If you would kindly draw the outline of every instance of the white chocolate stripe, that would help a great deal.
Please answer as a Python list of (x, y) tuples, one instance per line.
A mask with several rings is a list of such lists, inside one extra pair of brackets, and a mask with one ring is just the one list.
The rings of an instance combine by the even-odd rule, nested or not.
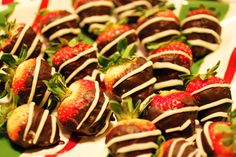
[(40, 135), (42, 131), (46, 121), (49, 114), (49, 110), (44, 110), (44, 111), (39, 124), (37, 129), (33, 140), (33, 144), (36, 144)]
[[(46, 102), (47, 101), (49, 96), (50, 96), (51, 92), (47, 89), (42, 100), (41, 101), (39, 105), (41, 107), (43, 107)], [(51, 77), (55, 72), (55, 68), (53, 68), (55, 67), (51, 68)]]
[(210, 121), (208, 122), (207, 122), (204, 124), (203, 131), (204, 134), (211, 149), (213, 150), (213, 146), (210, 136), (209, 131), (209, 127), (212, 122)]
[(197, 90), (192, 92), (191, 95), (193, 95), (201, 92), (208, 89), (218, 87), (222, 87), (222, 88), (226, 87), (230, 88), (231, 87), (230, 84), (225, 84), (227, 83), (223, 84), (210, 84), (201, 88)]
[(109, 141), (108, 142), (106, 145), (106, 147), (110, 147), (112, 145), (116, 143), (125, 141), (130, 140), (143, 138), (148, 137), (154, 136), (161, 135), (161, 131), (159, 130), (151, 130), (153, 131), (148, 131), (135, 133), (129, 134), (124, 135), (113, 138)]
[(39, 41), (40, 37), (38, 34), (33, 41), (29, 49), (28, 50), (27, 54), (26, 59), (28, 59), (34, 51)]
[(41, 64), (41, 58), (39, 57), (37, 57), (36, 60), (35, 68), (33, 78), (32, 85), (29, 97), (27, 102), (28, 104), (32, 102), (34, 97), (37, 86), (38, 78), (40, 70)]
[(171, 29), (173, 30), (169, 29), (171, 30), (160, 31), (162, 32), (156, 33), (155, 34), (148, 37), (144, 38), (141, 42), (144, 44), (148, 43), (153, 42), (164, 37), (165, 37), (173, 35), (180, 35), (180, 32), (177, 30)]
[(132, 94), (145, 88), (155, 83), (156, 82), (156, 78), (153, 78), (148, 81), (136, 87), (125, 93), (121, 96), (122, 99), (127, 97), (128, 96), (132, 95)]
[(212, 108), (217, 106), (222, 105), (225, 103), (233, 103), (233, 100), (232, 100), (228, 98), (224, 98), (219, 100), (218, 100), (211, 103), (205, 104), (199, 107), (199, 111), (200, 111)]
[(70, 15), (63, 17), (52, 22), (44, 27), (41, 31), (43, 33), (54, 27), (58, 25), (69, 21), (76, 20), (78, 19), (78, 16), (75, 14), (70, 14)]
[(76, 35), (80, 33), (81, 32), (80, 28), (64, 28), (66, 29), (61, 29), (54, 33), (49, 37), (49, 40), (52, 40), (61, 36), (68, 34), (75, 34)]
[(147, 68), (153, 65), (154, 64), (150, 61), (147, 62), (141, 66), (129, 73), (124, 76), (117, 81), (113, 86), (113, 88), (114, 88), (127, 79), (132, 76), (141, 72)]
[(207, 121), (214, 118), (220, 117), (227, 118), (228, 116), (229, 115), (225, 112), (218, 112), (211, 114), (201, 119), (200, 121), (203, 122)]
[(111, 119), (112, 112), (110, 111), (107, 116), (105, 120), (105, 124), (103, 128), (95, 135), (98, 136), (102, 134), (108, 129), (110, 122), (110, 117)]
[(61, 64), (58, 70), (59, 73), (62, 69), (62, 68), (71, 63), (77, 60), (80, 60), (78, 59), (84, 56), (97, 50), (95, 47), (92, 47), (80, 53), (74, 57), (68, 60)]
[(99, 85), (97, 81), (95, 81), (95, 90), (96, 90), (95, 94), (94, 99), (88, 110), (83, 118), (78, 125), (76, 129), (79, 130), (82, 125), (92, 112), (96, 106), (98, 102), (100, 93), (100, 90)]
[(26, 24), (20, 33), (19, 37), (18, 37), (16, 42), (10, 53), (11, 54), (15, 54), (15, 53), (19, 46), (21, 42), (24, 37), (25, 33), (26, 33), (30, 26)]
[(215, 32), (214, 30), (207, 28), (202, 28), (194, 27), (190, 27), (192, 28), (188, 28), (182, 31), (183, 34), (199, 33), (204, 34), (210, 34), (215, 37), (218, 43), (220, 43), (221, 42), (220, 35)]
[(184, 56), (190, 60), (192, 60), (192, 57), (184, 52), (183, 51), (169, 50), (170, 51), (165, 51), (155, 54), (153, 54), (147, 57), (148, 60), (150, 60), (157, 57), (164, 55), (174, 54), (179, 55), (183, 55)]
[(200, 39), (195, 39), (197, 40), (187, 40), (188, 43), (193, 46), (200, 46), (210, 50), (213, 51), (217, 50), (219, 48), (219, 44), (215, 43), (211, 43)]
[(140, 105), (140, 111), (142, 111), (149, 105), (147, 103), (151, 100), (154, 95), (155, 97), (155, 94), (152, 94), (146, 98)]
[(198, 154), (198, 149), (194, 150), (196, 151), (191, 152), (188, 156), (189, 157), (193, 157), (200, 154)]
[(93, 123), (93, 124), (100, 120), (107, 107), (109, 102), (109, 98), (104, 94), (103, 93), (105, 100), (100, 110), (100, 111), (95, 120)]
[(152, 142), (147, 142), (145, 143), (138, 143), (122, 147), (117, 150), (117, 153), (126, 153), (136, 151), (151, 149), (155, 149), (159, 147), (158, 146), (156, 143)]
[(169, 80), (155, 83), (154, 85), (154, 89), (157, 90), (164, 88), (175, 86), (182, 86), (183, 84), (183, 80), (173, 79), (171, 80)]
[(93, 7), (97, 7), (104, 6), (112, 8), (114, 7), (114, 4), (112, 2), (108, 1), (93, 1), (91, 2), (90, 2), (83, 4), (76, 9), (75, 12), (78, 13), (85, 10)]
[(183, 144), (182, 144), (179, 151), (178, 150), (178, 154), (177, 157), (182, 157), (182, 156), (186, 150), (187, 147), (192, 145), (192, 143), (188, 142)]
[(200, 155), (204, 157), (208, 157), (207, 156), (206, 152), (205, 152), (203, 147), (201, 133), (202, 133), (202, 129), (196, 129), (197, 135), (196, 140), (196, 144), (198, 148), (199, 152)]
[(154, 123), (154, 124), (167, 117), (175, 114), (186, 112), (191, 112), (198, 111), (198, 107), (196, 106), (192, 106), (190, 107), (186, 107), (178, 109), (165, 111), (165, 112), (158, 116), (153, 120), (152, 119), (152, 123)]
[(66, 83), (69, 83), (72, 78), (74, 77), (81, 71), (89, 65), (93, 63), (97, 63), (97, 58), (92, 58), (85, 61), (85, 62), (70, 74), (66, 80)]
[(104, 23), (110, 20), (112, 17), (108, 15), (97, 15), (93, 16), (87, 17), (81, 21), (79, 25), (81, 26), (79, 27), (83, 27), (87, 24), (93, 23), (96, 22), (100, 22), (98, 23), (103, 22), (104, 22)]
[(169, 157), (173, 157), (173, 153), (176, 145), (177, 143), (184, 140), (183, 138), (179, 138), (175, 140), (174, 140), (171, 145), (169, 149), (168, 156)]
[(55, 138), (56, 132), (57, 131), (56, 128), (57, 128), (56, 117), (52, 116), (51, 117), (52, 128), (51, 132), (52, 130), (50, 138), (50, 143), (54, 143), (53, 142)]
[(126, 32), (125, 32), (116, 38), (116, 39), (109, 43), (103, 48), (102, 49), (99, 53), (102, 54), (104, 54), (116, 44), (122, 39), (128, 36), (133, 33), (135, 33), (135, 30), (131, 29), (133, 30), (130, 30)]
[(190, 74), (190, 70), (182, 66), (168, 62), (156, 62), (153, 64), (153, 68), (156, 69), (165, 69), (165, 68), (174, 70), (188, 74)]
[(138, 6), (146, 6), (147, 8), (151, 8), (152, 6), (148, 1), (142, 0), (138, 0), (140, 1), (134, 1), (125, 5), (120, 6), (115, 9), (114, 12), (116, 14), (117, 14), (124, 11), (136, 8)]
[(120, 19), (129, 17), (138, 16), (140, 15), (135, 11), (137, 10), (128, 10), (126, 11), (125, 11), (118, 15), (119, 20)]
[(135, 157), (151, 157), (152, 154), (150, 153), (145, 154), (138, 155)]
[[(193, 134), (193, 135), (185, 139), (187, 140), (185, 141), (192, 142), (196, 140), (196, 134)], [(196, 123), (195, 122), (195, 124), (196, 124)]]
[(165, 17), (155, 17), (153, 18), (149, 20), (148, 20), (139, 26), (136, 31), (138, 33), (140, 33), (143, 29), (152, 24), (160, 21), (171, 21), (176, 22), (176, 19), (175, 18)]
[(91, 24), (90, 23), (88, 31), (91, 32), (93, 32), (95, 30), (102, 30), (105, 26), (105, 24), (95, 23)]
[(179, 126), (174, 128), (166, 129), (166, 133), (169, 133), (178, 131), (182, 131), (186, 129), (191, 123), (191, 120), (189, 119), (183, 124), (181, 125), (183, 126)]
[(33, 102), (32, 101), (29, 105), (29, 111), (27, 123), (24, 131), (23, 140), (24, 142), (26, 139), (26, 137), (28, 133), (31, 126), (34, 113), (34, 109), (35, 103)]
[(198, 20), (203, 19), (207, 19), (216, 23), (219, 24), (219, 20), (215, 17), (210, 15), (204, 14), (198, 14), (196, 15), (190, 16), (185, 18), (181, 23), (181, 27), (182, 26), (186, 23), (190, 21)]

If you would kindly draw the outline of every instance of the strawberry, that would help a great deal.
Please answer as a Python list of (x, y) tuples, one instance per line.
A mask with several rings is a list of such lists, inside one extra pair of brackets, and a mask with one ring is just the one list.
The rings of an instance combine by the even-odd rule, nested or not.
[(136, 51), (135, 45), (131, 45), (127, 47), (127, 43), (126, 40), (121, 40), (118, 44), (118, 49), (121, 51), (112, 56), (114, 57), (109, 59), (108, 58), (100, 57), (98, 59), (102, 70), (105, 72), (104, 81), (107, 91), (112, 98), (113, 96), (116, 100), (120, 100), (128, 96), (133, 97), (134, 101), (138, 101), (139, 99), (143, 100), (147, 98), (148, 96), (152, 94), (153, 89), (152, 85), (157, 79), (153, 78), (152, 69), (152, 62), (148, 62), (145, 58), (141, 57), (135, 57), (134, 55)]
[(45, 82), (49, 89), (59, 100), (59, 106), (57, 110), (58, 118), (61, 124), (66, 128), (71, 131), (79, 133), (81, 135), (97, 135), (103, 133), (107, 129), (110, 116), (111, 115), (107, 107), (109, 99), (102, 91), (99, 86), (98, 82), (83, 79), (75, 81), (68, 87), (66, 86), (64, 81), (62, 77), (59, 73), (55, 73), (50, 81), (45, 81)]
[[(9, 65), (7, 67), (3, 69), (6, 72), (1, 74), (2, 77), (0, 77), (1, 81), (5, 82), (5, 91), (8, 92), (14, 91), (14, 95), (15, 94), (19, 96), (19, 104), (29, 103), (33, 101), (41, 106), (45, 106), (44, 105), (47, 101), (49, 97), (49, 92), (48, 94), (47, 89), (43, 82), (43, 80), (49, 80), (51, 76), (52, 70), (52, 69), (48, 63), (39, 57), (30, 59), (24, 61), (24, 58), (14, 59), (14, 57), (9, 54), (4, 54), (1, 59), (5, 63)], [(21, 55), (24, 56), (26, 55)]]
[(151, 48), (153, 44), (167, 41), (176, 36), (180, 35), (180, 31), (179, 33), (180, 28), (179, 21), (177, 17), (171, 10), (167, 9), (161, 9), (158, 7), (154, 7), (154, 8), (147, 11), (144, 15), (144, 16), (139, 19), (139, 23), (137, 29), (137, 33), (140, 40), (148, 53), (152, 48)]
[(227, 113), (231, 108), (232, 104), (230, 86), (227, 82), (220, 78), (215, 76), (217, 73), (216, 71), (220, 63), (218, 62), (215, 66), (209, 69), (208, 69), (206, 74), (186, 75), (184, 76), (188, 81), (186, 88), (186, 91), (190, 93), (195, 99), (199, 108), (198, 120), (203, 124), (207, 121), (216, 121), (223, 120), (228, 117)]
[(111, 15), (114, 5), (112, 1), (108, 0), (76, 0), (73, 6), (75, 10), (75, 14), (76, 12), (80, 18), (79, 24), (81, 28), (83, 28), (87, 31), (93, 34), (96, 34), (99, 29), (104, 28), (106, 23), (109, 22), (116, 20), (111, 16)]
[(190, 68), (192, 64), (192, 53), (190, 47), (183, 43), (179, 41), (172, 41), (165, 43), (158, 48), (148, 54), (148, 59), (152, 61), (155, 64), (153, 65), (154, 71), (154, 75), (157, 79), (157, 81), (154, 86), (154, 89), (157, 90), (168, 88), (181, 88), (183, 84), (183, 80), (178, 76), (181, 74), (190, 74)]
[(78, 27), (78, 16), (75, 14), (73, 14), (65, 10), (56, 10), (52, 11), (46, 10), (42, 10), (38, 13), (41, 14), (39, 26), (41, 30), (41, 33), (47, 40), (52, 41), (56, 41), (56, 43), (59, 39), (57, 38), (64, 38), (68, 40), (72, 39), (72, 38), (77, 36), (81, 31)]
[(202, 156), (206, 155), (206, 154), (217, 157), (234, 157), (236, 154), (236, 149), (235, 124), (235, 111), (234, 111), (230, 113), (230, 121), (226, 122), (219, 121), (213, 122), (208, 121), (204, 124), (203, 129), (197, 131), (197, 138), (196, 142)]
[(194, 99), (190, 94), (184, 91), (180, 91), (173, 90), (169, 91), (161, 91), (161, 93), (157, 95), (153, 96), (151, 103), (147, 106), (145, 111), (144, 114), (144, 118), (149, 120), (156, 125), (156, 127), (160, 128), (166, 138), (177, 137), (186, 137), (190, 138), (194, 133), (195, 127), (195, 120), (197, 116), (197, 112), (198, 108)]
[(191, 46), (192, 51), (193, 53), (193, 57), (195, 61), (204, 57), (208, 54), (218, 49), (219, 45), (221, 42), (221, 36), (220, 38), (221, 32), (221, 28), (220, 23), (216, 16), (211, 10), (204, 8), (201, 7), (190, 11), (185, 19), (181, 22), (182, 32), (187, 37), (187, 41)]
[(190, 142), (183, 138), (172, 138), (174, 139), (170, 139), (164, 142), (163, 143), (157, 154), (158, 157), (166, 157), (167, 155), (167, 154), (172, 157), (186, 157), (191, 155), (193, 157), (198, 157), (199, 155), (199, 153), (194, 143)]
[[(95, 48), (90, 45), (85, 43), (80, 42), (73, 46), (67, 46), (58, 50), (52, 57), (52, 62), (53, 64), (58, 70), (66, 79), (66, 83), (70, 84), (71, 83), (79, 79), (81, 79), (88, 75), (91, 77), (96, 70), (97, 66), (97, 59), (96, 52), (97, 54), (96, 48)], [(94, 76), (93, 79), (95, 80), (97, 76)]]
[[(59, 130), (58, 126), (56, 122), (56, 118), (50, 115), (48, 110), (44, 110), (38, 106), (33, 103), (29, 103), (31, 104), (24, 104), (20, 106), (13, 110), (8, 119), (7, 124), (7, 130), (8, 136), (12, 142), (24, 148), (35, 147), (35, 146), (39, 147), (43, 147), (53, 145), (59, 142), (60, 140), (59, 134)], [(39, 127), (40, 123), (43, 123), (42, 128)], [(51, 127), (53, 126), (54, 128)]]
[(8, 53), (13, 54), (19, 57), (21, 49), (25, 47), (26, 49), (25, 51), (27, 52), (26, 57), (26, 59), (30, 58), (34, 58), (38, 56), (39, 55), (41, 51), (42, 43), (39, 38), (39, 37), (29, 25), (21, 23), (9, 22), (7, 22), (2, 30), (3, 30), (3, 34), (1, 35), (0, 36), (0, 52), (3, 51), (4, 53)]
[(155, 152), (155, 150), (158, 146), (156, 142), (157, 137), (162, 133), (150, 121), (141, 119), (137, 119), (140, 113), (139, 106), (140, 108), (140, 101), (134, 105), (131, 97), (128, 97), (123, 100), (121, 104), (115, 101), (110, 101), (110, 107), (116, 115), (118, 119), (118, 123), (110, 129), (106, 136), (105, 142), (106, 146), (109, 150), (110, 154), (113, 156), (121, 157), (122, 156), (127, 157), (150, 154)]
[(116, 51), (117, 53), (117, 45), (119, 41), (120, 40), (126, 37), (128, 44), (132, 44), (136, 42), (137, 42), (137, 36), (134, 29), (132, 27), (125, 25), (114, 25), (110, 27), (109, 27), (99, 34), (96, 41), (99, 53), (104, 56), (108, 57), (112, 56)]

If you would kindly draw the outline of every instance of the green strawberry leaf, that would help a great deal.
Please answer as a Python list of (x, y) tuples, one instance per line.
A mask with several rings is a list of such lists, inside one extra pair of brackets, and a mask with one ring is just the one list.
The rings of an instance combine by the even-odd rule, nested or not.
[(110, 100), (110, 109), (117, 115), (119, 115), (123, 113), (123, 110), (119, 102), (118, 102), (114, 100)]
[(15, 8), (18, 3), (16, 2), (9, 4), (5, 10), (0, 11), (0, 25), (1, 27), (5, 27), (6, 21), (7, 23), (7, 18), (14, 12)]
[(8, 53), (4, 53), (1, 58), (0, 60), (4, 62), (8, 65), (13, 68), (16, 67), (16, 62), (17, 62), (13, 56), (14, 55), (12, 55)]
[(229, 126), (223, 125), (217, 125), (215, 128), (215, 129), (217, 132), (222, 133), (231, 134), (232, 132), (231, 128)]
[(202, 63), (203, 63), (204, 59), (201, 59), (199, 60), (195, 62), (194, 61), (191, 67), (191, 69), (190, 69), (192, 74), (197, 74), (198, 73)]

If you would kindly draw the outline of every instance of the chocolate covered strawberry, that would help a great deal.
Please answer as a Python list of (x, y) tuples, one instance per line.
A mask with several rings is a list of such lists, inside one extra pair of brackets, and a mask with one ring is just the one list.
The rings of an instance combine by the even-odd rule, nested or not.
[(64, 10), (59, 10), (51, 11), (45, 10), (47, 11), (42, 11), (43, 16), (42, 14), (40, 21), (39, 26), (41, 30), (41, 34), (49, 41), (56, 40), (57, 42), (58, 38), (64, 38), (68, 40), (69, 40), (76, 36), (81, 32), (80, 28), (78, 28), (78, 19), (79, 19), (77, 15)]
[(221, 36), (220, 38), (221, 32), (221, 28), (219, 20), (218, 20), (216, 15), (210, 10), (205, 8), (200, 7), (200, 8), (193, 10), (190, 11), (185, 19), (181, 22), (182, 32), (184, 34), (186, 34), (187, 40), (187, 41), (191, 46), (192, 44), (191, 50), (192, 48), (193, 56), (194, 60), (197, 60), (218, 49), (219, 45), (221, 42)]
[(70, 84), (75, 81), (83, 78), (88, 75), (93, 77), (94, 81), (98, 75), (98, 71), (96, 70), (97, 66), (97, 55), (96, 57), (97, 50), (96, 48), (90, 45), (85, 43), (80, 42), (73, 46), (67, 46), (57, 51), (52, 57), (52, 62), (60, 74), (61, 73), (64, 77), (65, 75), (66, 83)]
[(207, 121), (216, 121), (223, 120), (228, 117), (227, 111), (228, 113), (231, 109), (232, 103), (233, 102), (231, 97), (230, 84), (220, 78), (215, 76), (216, 74), (216, 70), (219, 65), (219, 61), (215, 66), (210, 69), (208, 69), (206, 74), (187, 75), (187, 78), (191, 80), (190, 81), (186, 87), (186, 91), (190, 93), (195, 99), (199, 108), (198, 119), (202, 124), (206, 122)]
[(177, 137), (184, 137), (192, 139), (195, 132), (195, 121), (197, 117), (197, 113), (198, 109), (197, 105), (193, 97), (188, 93), (184, 91), (177, 91), (174, 90), (170, 91), (162, 91), (161, 93), (154, 96), (151, 102), (146, 108), (145, 112), (144, 113), (144, 118), (149, 120), (157, 126), (162, 132), (166, 138)]
[(161, 131), (156, 128), (154, 124), (147, 120), (137, 119), (139, 114), (139, 107), (140, 103), (133, 105), (132, 100), (129, 96), (120, 104), (118, 102), (112, 101), (110, 103), (110, 108), (113, 110), (117, 117), (119, 122), (113, 126), (106, 135), (106, 139), (105, 140), (106, 146), (109, 150), (110, 155), (114, 157), (125, 157), (146, 156), (150, 155), (155, 152), (158, 147), (156, 140), (159, 135), (161, 135)]
[(127, 47), (125, 40), (121, 40), (118, 45), (120, 52), (115, 54), (110, 60), (106, 58), (102, 57), (99, 58), (99, 62), (103, 68), (102, 70), (105, 71), (104, 81), (106, 89), (110, 96), (120, 101), (122, 99), (130, 96), (135, 100), (133, 101), (138, 101), (139, 99), (143, 100), (153, 93), (153, 85), (156, 80), (153, 76), (152, 62), (147, 60), (142, 57), (135, 57), (134, 55), (136, 51), (135, 45), (131, 45)]
[(89, 33), (94, 33), (98, 30), (102, 28), (104, 28), (105, 24), (110, 21), (114, 21), (115, 20), (112, 16), (112, 11), (114, 7), (114, 5), (112, 1), (110, 0), (75, 0), (73, 6), (76, 12), (80, 18), (79, 25), (82, 28), (87, 28)]
[(183, 82), (182, 78), (179, 77), (179, 75), (184, 74), (190, 74), (190, 68), (192, 64), (192, 53), (190, 48), (185, 44), (179, 41), (171, 41), (167, 43), (166, 43), (153, 51), (149, 53), (147, 58), (153, 62), (153, 69), (154, 69), (153, 73), (156, 78), (157, 78), (157, 82), (153, 85), (155, 90), (159, 90), (169, 88), (180, 88), (183, 86), (184, 82)]
[(183, 138), (174, 138), (166, 141), (162, 144), (158, 152), (157, 156), (160, 157), (198, 157), (200, 156), (199, 152), (197, 148), (193, 142), (190, 142)]
[(51, 92), (60, 99), (59, 106), (57, 112), (58, 118), (62, 125), (71, 131), (79, 133), (79, 135), (85, 136), (98, 135), (103, 133), (107, 129), (109, 125), (109, 121), (111, 113), (109, 112), (108, 107), (109, 100), (107, 96), (101, 90), (97, 81), (87, 80), (83, 79), (75, 81), (68, 87), (66, 87), (65, 83), (62, 77), (59, 73), (53, 75), (51, 80), (45, 82)]
[(122, 39), (127, 39), (127, 43), (130, 45), (131, 44), (138, 44), (138, 38), (135, 32), (134, 28), (131, 27), (126, 25), (120, 25), (116, 24), (110, 27), (109, 27), (102, 32), (101, 32), (97, 38), (96, 42), (99, 54), (108, 57), (112, 56), (114, 53), (118, 51), (117, 46), (118, 42)]
[(197, 137), (196, 142), (200, 152), (201, 156), (205, 156), (224, 157), (235, 157), (236, 155), (236, 139), (235, 134), (236, 136), (235, 118), (235, 114), (232, 118), (230, 122), (206, 122), (203, 127), (203, 129), (199, 129), (197, 132)]
[(143, 14), (145, 15), (139, 19), (139, 23), (137, 28), (136, 31), (141, 42), (148, 52), (149, 50), (149, 45), (153, 44), (154, 43), (158, 43), (167, 41), (176, 36), (180, 35), (180, 28), (179, 21), (177, 17), (171, 10), (167, 9), (164, 10), (157, 7), (158, 8), (153, 8), (157, 10), (157, 12), (153, 14), (149, 14), (148, 12), (154, 13), (151, 10), (146, 13), (147, 15)]
[(27, 47), (27, 52), (26, 59), (29, 58), (34, 58), (38, 56), (41, 52), (42, 43), (41, 43), (39, 35), (36, 35), (36, 34), (33, 29), (29, 25), (21, 23), (9, 22), (5, 24), (3, 31), (4, 34), (1, 35), (0, 40), (1, 40), (0, 45), (0, 51), (2, 51), (5, 53), (9, 53), (13, 55), (19, 56), (20, 54), (20, 52), (23, 46)]
[(8, 136), (12, 142), (24, 148), (35, 147), (43, 147), (53, 145), (58, 143), (60, 139), (59, 134), (59, 130), (58, 126), (56, 122), (56, 117), (55, 117), (51, 115), (50, 114), (48, 110), (44, 110), (38, 106), (33, 103), (29, 103), (31, 104), (25, 104), (18, 107), (14, 110), (13, 111), (10, 115), (7, 122), (7, 132)]
[(54, 71), (47, 62), (40, 57), (30, 59), (23, 61), (22, 62), (22, 58), (16, 59), (15, 59), (9, 54), (4, 54), (0, 59), (9, 65), (7, 67), (3, 69), (6, 73), (1, 73), (1, 75), (0, 79), (7, 84), (5, 87), (5, 89), (8, 93), (11, 89), (15, 94), (19, 96), (19, 104), (22, 104), (34, 102), (40, 106), (44, 106), (46, 103), (51, 93), (47, 91), (47, 87), (44, 85), (43, 80), (49, 80), (51, 76)]

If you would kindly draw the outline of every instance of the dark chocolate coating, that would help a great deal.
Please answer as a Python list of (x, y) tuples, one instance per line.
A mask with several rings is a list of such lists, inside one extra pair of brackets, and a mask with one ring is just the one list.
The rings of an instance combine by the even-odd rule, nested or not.
[(19, 133), (19, 138), (18, 140), (14, 142), (22, 147), (26, 148), (33, 147), (44, 147), (56, 144), (60, 141), (59, 130), (59, 128), (57, 124), (56, 127), (56, 131), (54, 140), (51, 144), (50, 141), (50, 139), (52, 131), (52, 123), (50, 114), (49, 116), (48, 116), (44, 125), (42, 131), (36, 144), (33, 144), (34, 134), (32, 133), (36, 133), (38, 127), (42, 117), (44, 110), (38, 106), (36, 104), (34, 107), (34, 112), (33, 116), (32, 123), (29, 130), (27, 135), (26, 136), (26, 140), (24, 141), (23, 139), (24, 133), (26, 126), (24, 125), (21, 126), (21, 130)]
[[(182, 26), (182, 30), (184, 30), (188, 28), (196, 27), (201, 28), (208, 28), (215, 31), (217, 34), (221, 35), (221, 27), (219, 24), (204, 18), (201, 18), (201, 19), (190, 21), (186, 23)], [(202, 40), (212, 43), (217, 43), (215, 37), (210, 34), (198, 33), (190, 33), (192, 34), (187, 34), (187, 40), (201, 39)], [(203, 58), (203, 57), (212, 52), (212, 51), (204, 47), (198, 46), (192, 46), (191, 48), (193, 55), (193, 59), (196, 60)]]
[[(114, 40), (119, 36), (122, 34), (120, 34), (112, 38), (110, 38), (104, 42), (99, 43), (97, 46), (99, 52), (107, 45)], [(131, 34), (127, 36), (126, 35), (127, 43), (128, 44), (130, 44), (135, 42), (135, 40), (136, 42), (138, 38), (136, 34), (134, 33)], [(106, 52), (104, 55), (104, 56), (108, 57), (115, 53), (116, 51), (117, 53), (117, 43), (107, 51)]]
[[(213, 103), (211, 102), (217, 101), (221, 99), (227, 98), (231, 99), (231, 93), (230, 88), (226, 87), (212, 87), (214, 88), (210, 88), (198, 93), (193, 95), (199, 107), (203, 106), (206, 104)], [(224, 103), (215, 107), (211, 107), (211, 108), (199, 111), (198, 115), (198, 119), (199, 121), (203, 118), (214, 113), (219, 112), (223, 112), (227, 113), (231, 110), (232, 104), (230, 103)], [(211, 119), (207, 120), (210, 121), (225, 120), (225, 118), (219, 117), (220, 118)], [(204, 122), (200, 124), (204, 124), (206, 122)]]
[[(11, 35), (10, 36), (5, 42), (4, 41), (2, 47), (0, 47), (0, 52), (1, 50), (5, 53), (10, 53), (16, 43), (16, 42), (19, 37), (21, 33), (21, 32), (25, 26), (25, 24), (16, 24), (15, 29), (14, 31), (10, 31), (15, 33)], [(36, 34), (32, 28), (33, 27), (29, 27), (21, 41), (14, 55), (20, 56), (19, 55), (19, 54), (23, 45), (25, 44), (27, 46), (28, 50), (36, 37)], [(31, 55), (30, 54), (29, 58), (33, 58), (37, 57), (40, 53), (41, 51), (42, 43), (39, 41), (35, 49)]]
[[(35, 93), (33, 100), (36, 104), (39, 104), (42, 100), (45, 93), (47, 89), (47, 88), (44, 82), (42, 81), (47, 80), (49, 80), (51, 77), (51, 68), (49, 64), (46, 61), (42, 60), (41, 59), (41, 64), (39, 73)], [(26, 90), (20, 90), (18, 94), (19, 96), (19, 104), (23, 104), (27, 103), (28, 99), (30, 95), (30, 93), (32, 89), (32, 82), (33, 82), (35, 66), (30, 69), (30, 75), (27, 79), (26, 77), (26, 82), (25, 87), (26, 85)]]

